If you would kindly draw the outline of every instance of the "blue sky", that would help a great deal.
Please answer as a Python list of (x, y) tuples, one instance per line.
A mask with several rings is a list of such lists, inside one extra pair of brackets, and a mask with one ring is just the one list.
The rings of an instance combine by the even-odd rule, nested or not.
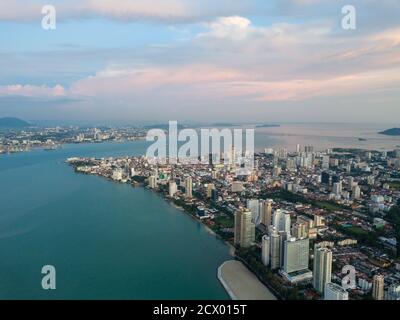
[[(356, 13), (356, 30), (344, 30), (341, 26), (342, 16), (341, 9), (348, 1), (315, 0), (247, 1), (223, 0), (113, 0), (50, 1), (30, 0), (0, 1), (0, 116), (17, 116), (28, 120), (103, 121), (109, 122), (182, 120), (213, 121), (282, 121), (393, 122), (393, 118), (400, 116), (399, 102), (400, 98), (400, 2), (396, 0), (352, 0)], [(45, 31), (41, 26), (41, 9), (44, 4), (53, 4), (57, 14), (57, 30)]]

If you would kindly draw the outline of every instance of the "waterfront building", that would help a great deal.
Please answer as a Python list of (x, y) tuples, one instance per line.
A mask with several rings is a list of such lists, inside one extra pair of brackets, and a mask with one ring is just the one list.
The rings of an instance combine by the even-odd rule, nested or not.
[(268, 266), (270, 263), (270, 237), (266, 235), (265, 234), (262, 238), (262, 261), (265, 266)]
[(328, 284), (327, 282), (324, 288), (324, 300), (348, 300), (349, 298), (348, 292), (342, 287), (340, 285), (333, 283), (329, 282)]
[(323, 293), (325, 289), (326, 284), (331, 282), (332, 266), (332, 251), (327, 248), (321, 247), (318, 243), (314, 247), (314, 252), (313, 275), (313, 286), (318, 292)]
[(112, 175), (112, 179), (116, 181), (121, 181), (123, 178), (123, 170), (119, 168), (114, 170)]
[(149, 177), (148, 180), (149, 187), (152, 189), (155, 189), (157, 186), (157, 177), (153, 175)]
[(193, 186), (192, 176), (191, 178), (190, 176), (186, 178), (185, 183), (185, 194), (186, 198), (192, 198)]
[(169, 195), (170, 197), (174, 197), (175, 193), (176, 195), (177, 189), (177, 185), (175, 181), (170, 181), (169, 184)]
[(252, 214), (250, 210), (246, 209), (239, 209), (235, 214), (235, 228), (234, 239), (235, 245), (239, 245), (241, 247), (245, 248), (250, 247), (254, 243), (255, 239), (255, 225), (252, 221)]
[(373, 277), (372, 290), (372, 295), (373, 299), (378, 300), (384, 300), (384, 276), (382, 275), (376, 275)]

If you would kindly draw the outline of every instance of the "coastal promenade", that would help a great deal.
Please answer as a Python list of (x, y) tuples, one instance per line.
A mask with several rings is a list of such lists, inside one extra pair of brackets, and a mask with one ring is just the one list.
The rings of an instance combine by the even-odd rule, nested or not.
[(223, 263), (218, 269), (218, 278), (228, 293), (232, 300), (278, 300), (265, 285), (261, 283), (257, 277), (241, 262), (236, 260), (230, 260)]

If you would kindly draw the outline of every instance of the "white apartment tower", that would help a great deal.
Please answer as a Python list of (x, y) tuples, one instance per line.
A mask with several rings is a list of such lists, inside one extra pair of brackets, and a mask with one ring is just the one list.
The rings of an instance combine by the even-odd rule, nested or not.
[(327, 248), (320, 247), (315, 244), (314, 249), (313, 286), (318, 292), (323, 293), (325, 289), (326, 284), (331, 282), (332, 266), (332, 251)]

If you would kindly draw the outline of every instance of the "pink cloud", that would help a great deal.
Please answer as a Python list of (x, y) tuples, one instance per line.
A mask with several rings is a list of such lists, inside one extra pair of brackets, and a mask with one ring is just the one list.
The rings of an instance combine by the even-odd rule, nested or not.
[(40, 86), (30, 85), (23, 85), (17, 84), (15, 85), (0, 86), (0, 96), (18, 96), (33, 97), (50, 98), (61, 97), (66, 95), (65, 88), (60, 85), (56, 85), (53, 87), (49, 87), (44, 85)]

